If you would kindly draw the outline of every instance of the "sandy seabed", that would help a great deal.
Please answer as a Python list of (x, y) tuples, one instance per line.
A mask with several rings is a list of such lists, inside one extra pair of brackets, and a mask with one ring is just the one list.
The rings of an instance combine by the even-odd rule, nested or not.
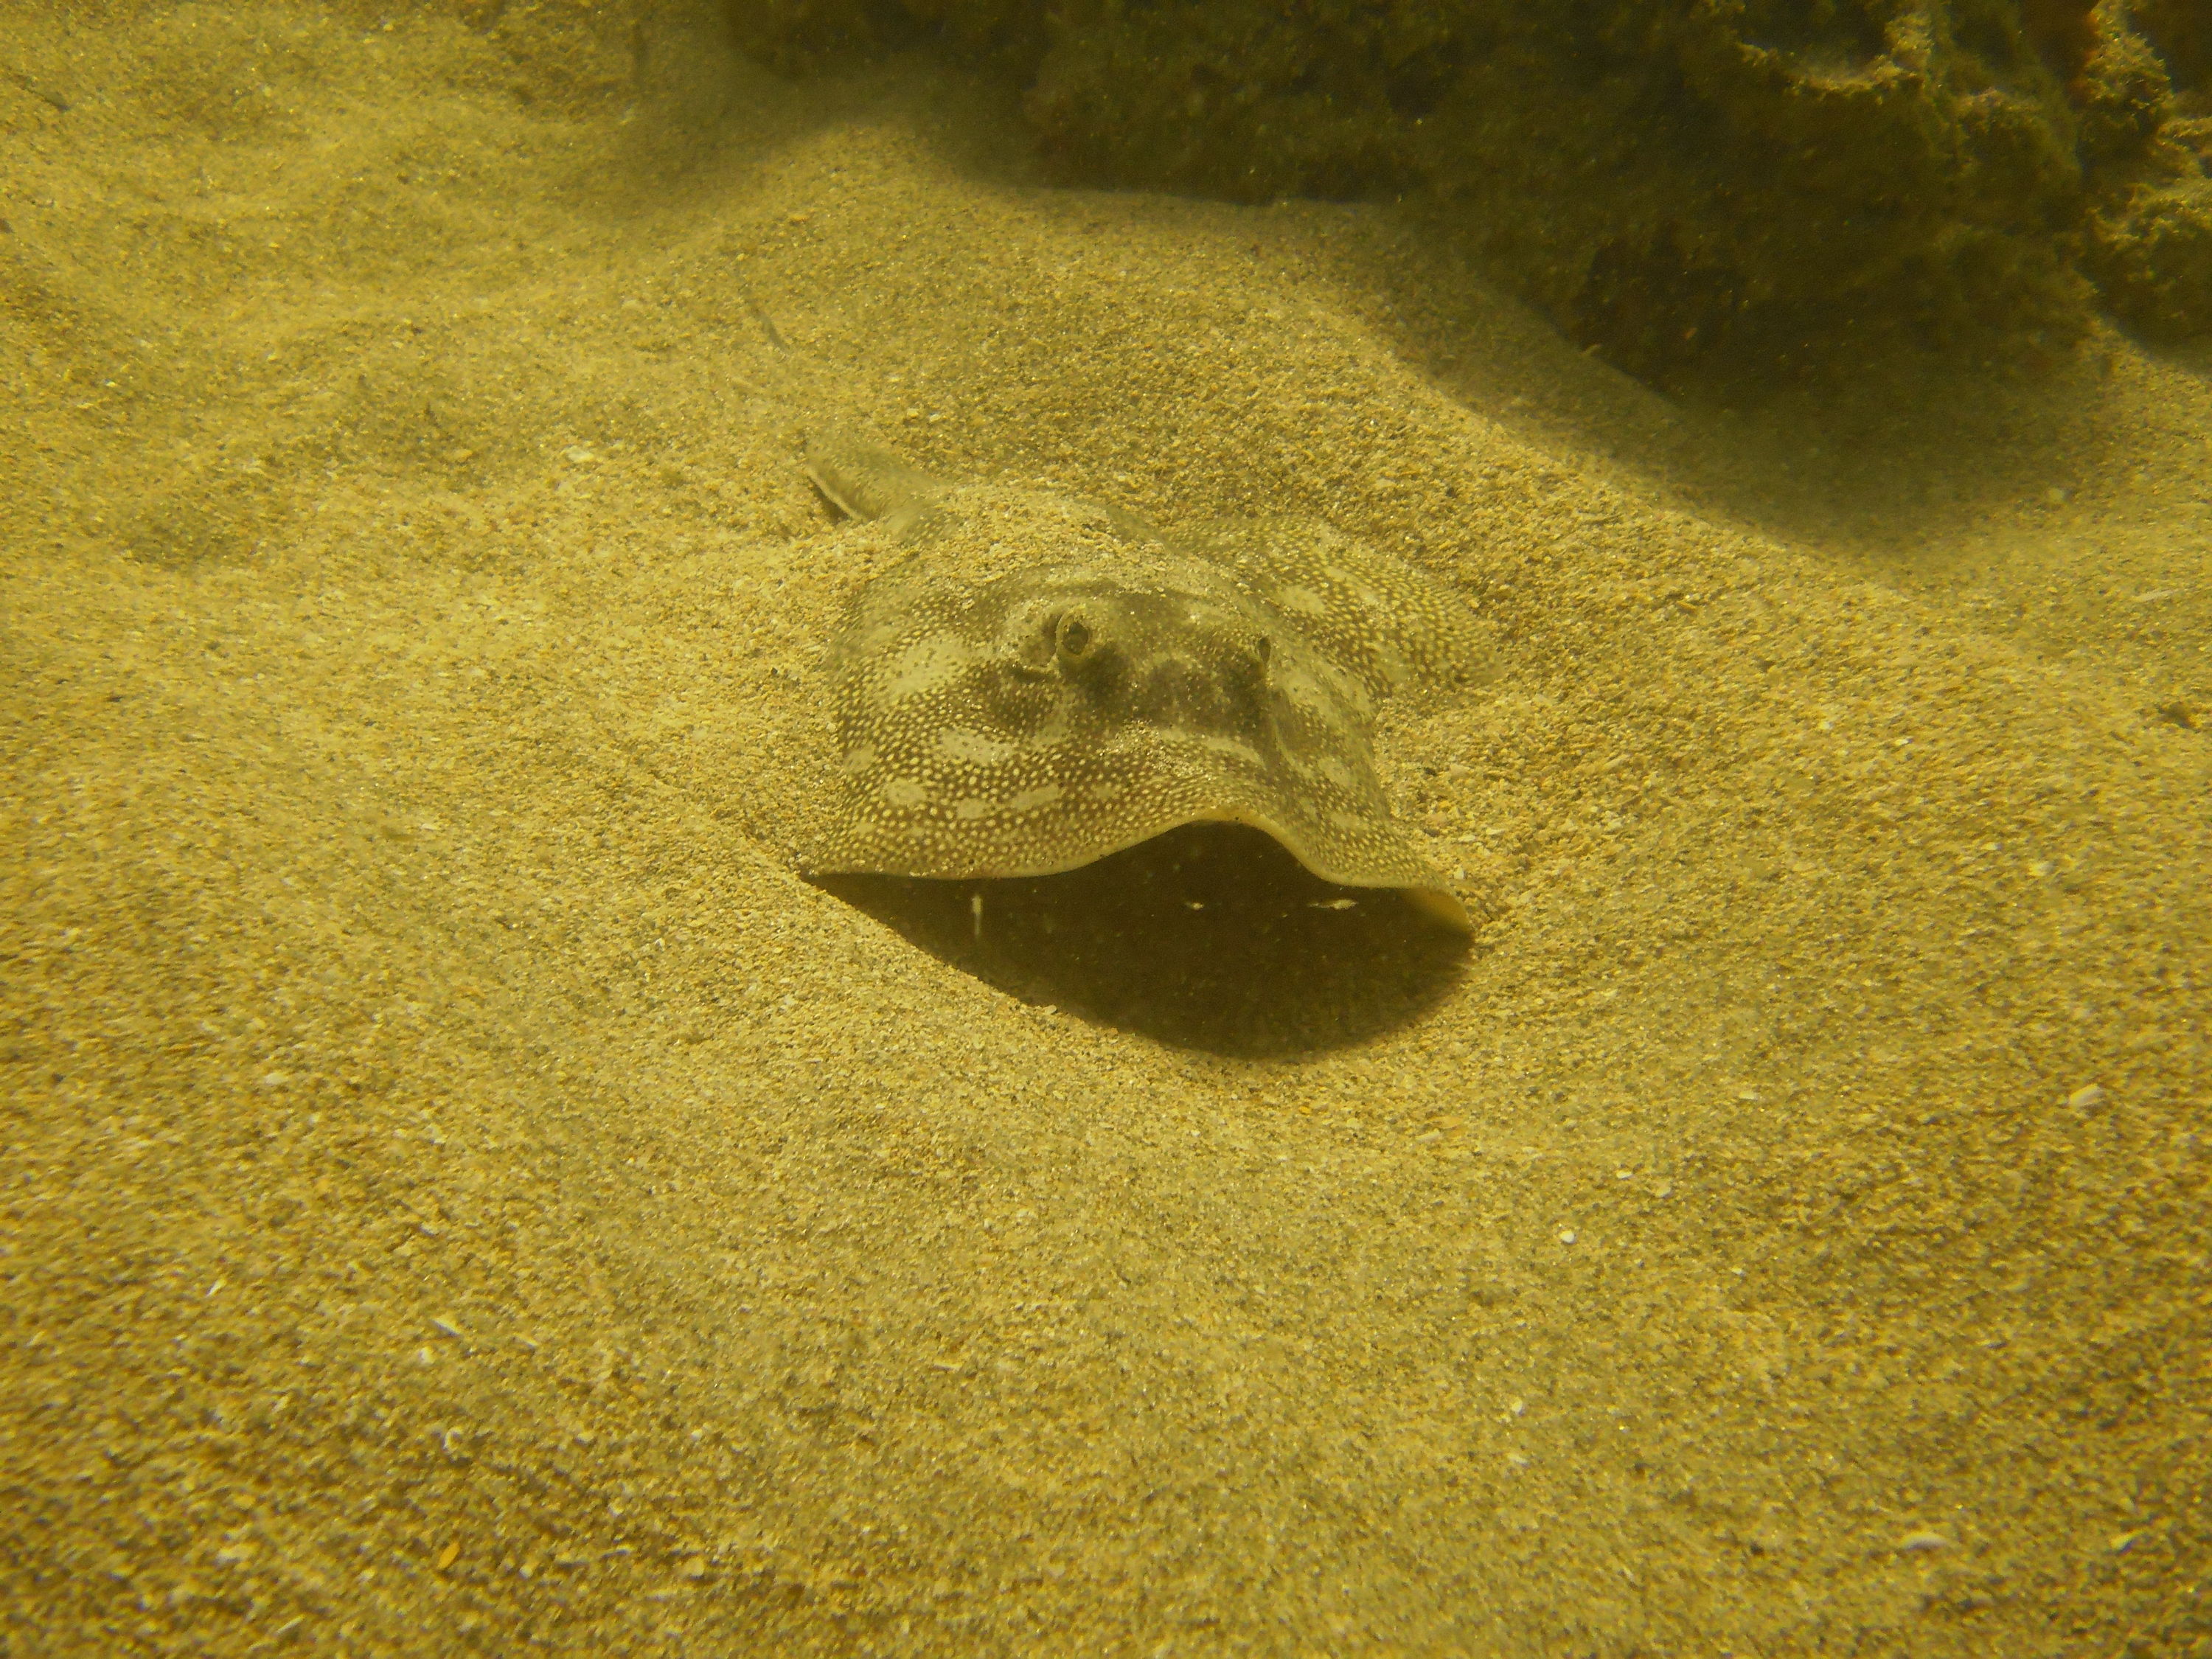
[[(25, 1654), (483, 1652), (2155, 1656), (2212, 1654), (2212, 394), (2205, 368), (2106, 337), (2033, 384), (1930, 382), (1731, 411), (1678, 410), (1572, 351), (1381, 208), (1239, 207), (1046, 189), (993, 98), (925, 67), (795, 89), (727, 62), (708, 29), (640, 31), (602, 84), (456, 17), (196, 7), (10, 15), (0, 94), (0, 1648)], [(1273, 510), (1321, 515), (1462, 586), (1497, 630), (1496, 683), (1387, 733), (1393, 790), (1436, 860), (1490, 917), (1465, 950), (1375, 895), (1346, 908), (1244, 836), (1196, 833), (1086, 875), (999, 890), (804, 881), (791, 860), (820, 795), (819, 647), (854, 580), (797, 458), (805, 427), (868, 430), (930, 467), (1111, 499), (1164, 523)]]

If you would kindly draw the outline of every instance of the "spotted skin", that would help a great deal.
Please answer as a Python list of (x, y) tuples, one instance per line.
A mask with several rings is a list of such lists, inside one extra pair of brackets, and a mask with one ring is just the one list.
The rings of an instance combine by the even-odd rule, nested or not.
[(1197, 526), (1170, 537), (1126, 512), (1039, 492), (941, 481), (867, 445), (831, 435), (810, 445), (808, 470), (828, 499), (892, 544), (897, 558), (860, 592), (830, 651), (830, 695), (840, 756), (832, 828), (810, 862), (816, 870), (951, 878), (1029, 876), (1071, 870), (1194, 820), (1237, 820), (1265, 830), (1318, 876), (1342, 884), (1403, 889), (1432, 912), (1464, 927), (1466, 913), (1394, 820), (1372, 753), (1376, 706), (1388, 697), (1421, 697), (1476, 678), (1485, 657), (1481, 631), (1466, 604), (1429, 578), (1318, 523), (1281, 519)]

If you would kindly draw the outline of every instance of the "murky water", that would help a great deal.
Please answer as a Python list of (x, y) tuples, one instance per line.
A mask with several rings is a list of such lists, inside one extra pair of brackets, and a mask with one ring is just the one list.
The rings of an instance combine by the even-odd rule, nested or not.
[[(23, 1652), (560, 1647), (609, 1651), (2192, 1654), (2205, 1643), (2207, 914), (2212, 413), (2201, 356), (2098, 322), (2039, 369), (1875, 362), (1847, 381), (1657, 392), (1468, 269), (1457, 233), (1408, 206), (1091, 192), (1058, 182), (1030, 112), (924, 58), (787, 82), (739, 62), (714, 15), (212, 7), (19, 15), (0, 27), (5, 358), (4, 1141), (5, 1630)], [(1015, 884), (802, 878), (827, 737), (820, 651), (857, 577), (799, 460), (805, 428), (864, 431), (932, 469), (1112, 501), (1164, 527), (1274, 512), (1319, 517), (1450, 584), (1497, 631), (1499, 677), (1477, 696), (1383, 723), (1383, 782), (1425, 857), (1485, 904), (1471, 942), (1306, 877), (1252, 830), (1202, 827), (1090, 870)]]

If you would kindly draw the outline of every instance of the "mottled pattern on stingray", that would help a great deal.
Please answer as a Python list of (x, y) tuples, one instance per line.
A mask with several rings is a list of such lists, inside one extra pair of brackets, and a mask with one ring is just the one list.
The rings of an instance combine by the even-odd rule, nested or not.
[(1476, 627), (1462, 605), (1431, 580), (1322, 526), (1283, 522), (1208, 526), (1185, 542), (1121, 511), (1039, 492), (942, 482), (848, 439), (814, 444), (809, 469), (830, 500), (873, 517), (908, 552), (860, 593), (830, 652), (830, 696), (840, 754), (835, 823), (813, 867), (946, 878), (1036, 875), (1072, 869), (1195, 819), (1238, 820), (1267, 830), (1321, 877), (1346, 884), (1414, 888), (1449, 912), (1456, 907), (1393, 819), (1372, 755), (1375, 705), (1381, 697), (1450, 682), (1475, 650)]
[(1176, 532), (1176, 544), (1231, 568), (1243, 585), (1375, 698), (1416, 698), (1461, 688), (1489, 677), (1488, 643), (1466, 602), (1419, 570), (1366, 547), (1323, 521), (1285, 518), (1200, 524)]

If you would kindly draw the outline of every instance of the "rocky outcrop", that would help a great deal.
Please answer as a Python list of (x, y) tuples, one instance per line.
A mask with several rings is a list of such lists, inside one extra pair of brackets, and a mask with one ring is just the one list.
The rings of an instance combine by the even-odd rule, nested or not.
[(2101, 304), (2130, 325), (2166, 338), (2212, 331), (2212, 25), (2200, 0), (1599, 0), (1560, 9), (1468, 0), (1419, 7), (1264, 0), (1072, 0), (1048, 9), (1005, 0), (747, 0), (737, 15), (746, 48), (790, 72), (928, 40), (1016, 81), (1040, 149), (1069, 179), (1247, 198), (1401, 197), (1462, 240), (1492, 274), (1546, 310), (1570, 336), (1659, 382), (1717, 369), (1771, 372), (1894, 347), (2050, 356), (2079, 337)]

